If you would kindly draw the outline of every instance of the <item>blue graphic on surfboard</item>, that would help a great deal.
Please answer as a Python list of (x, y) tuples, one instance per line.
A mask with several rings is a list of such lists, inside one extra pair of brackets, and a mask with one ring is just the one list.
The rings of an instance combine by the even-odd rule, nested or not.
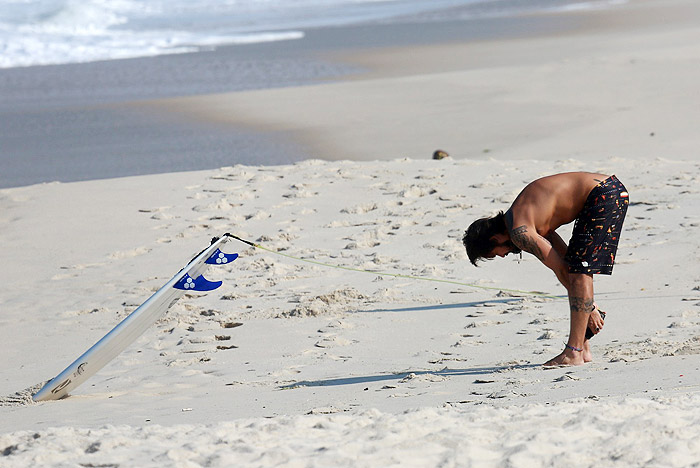
[(219, 238), (214, 238), (211, 245), (199, 254), (153, 295), (58, 375), (38, 391), (32, 398), (36, 401), (56, 400), (64, 397), (101, 369), (132, 343), (151, 325), (188, 291), (210, 291), (221, 286), (222, 281), (209, 281), (202, 276), (210, 265), (221, 265), (230, 263), (237, 258), (239, 254), (224, 254), (219, 248), (230, 239), (226, 235)]
[(206, 260), (206, 263), (215, 265), (220, 264), (226, 264), (231, 262), (238, 258), (238, 253), (230, 254), (226, 254), (217, 249), (217, 251), (210, 257)]
[(216, 289), (222, 284), (222, 281), (212, 282), (204, 278), (203, 275), (195, 279), (194, 279), (187, 274), (179, 280), (173, 287), (177, 289), (185, 290), (198, 291), (202, 292), (209, 291)]

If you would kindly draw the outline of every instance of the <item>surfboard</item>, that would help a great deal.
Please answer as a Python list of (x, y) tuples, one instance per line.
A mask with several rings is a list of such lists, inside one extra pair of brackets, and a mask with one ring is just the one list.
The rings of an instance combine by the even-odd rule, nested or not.
[(132, 343), (188, 291), (210, 291), (220, 287), (221, 281), (210, 281), (204, 278), (203, 274), (210, 265), (223, 265), (235, 260), (239, 254), (225, 254), (219, 248), (228, 241), (230, 236), (225, 235), (220, 238), (214, 238), (210, 246), (202, 251), (162, 287), (64, 370), (40, 389), (33, 397), (34, 401), (56, 400), (64, 397), (105, 366)]

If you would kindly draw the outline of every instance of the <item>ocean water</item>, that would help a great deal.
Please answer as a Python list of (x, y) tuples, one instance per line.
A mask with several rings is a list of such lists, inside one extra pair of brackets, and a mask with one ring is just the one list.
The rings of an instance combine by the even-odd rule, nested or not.
[(0, 5), (0, 68), (24, 67), (38, 65), (77, 63), (200, 51), (223, 45), (258, 43), (272, 41), (285, 41), (303, 38), (309, 28), (378, 22), (431, 21), (462, 19), (483, 16), (510, 15), (535, 10), (558, 10), (598, 8), (627, 0), (310, 0), (1, 0)]

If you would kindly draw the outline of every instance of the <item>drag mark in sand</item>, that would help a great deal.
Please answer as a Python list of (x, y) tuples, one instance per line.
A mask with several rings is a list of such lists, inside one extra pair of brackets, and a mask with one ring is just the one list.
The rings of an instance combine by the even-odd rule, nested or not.
[(0, 407), (5, 406), (20, 406), (33, 405), (38, 404), (31, 397), (42, 388), (49, 381), (46, 381), (16, 392), (15, 393), (4, 397), (0, 397)]

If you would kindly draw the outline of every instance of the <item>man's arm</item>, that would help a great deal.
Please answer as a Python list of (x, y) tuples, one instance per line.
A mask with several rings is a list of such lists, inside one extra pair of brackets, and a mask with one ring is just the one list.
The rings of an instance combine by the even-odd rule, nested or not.
[(510, 230), (511, 241), (519, 248), (534, 255), (546, 266), (552, 270), (565, 288), (569, 290), (570, 284), (568, 270), (568, 266), (549, 240), (539, 235), (534, 228), (525, 225), (521, 225)]
[(557, 253), (563, 258), (565, 257), (568, 246), (564, 240), (555, 232), (557, 231), (553, 231), (544, 237), (550, 242)]

